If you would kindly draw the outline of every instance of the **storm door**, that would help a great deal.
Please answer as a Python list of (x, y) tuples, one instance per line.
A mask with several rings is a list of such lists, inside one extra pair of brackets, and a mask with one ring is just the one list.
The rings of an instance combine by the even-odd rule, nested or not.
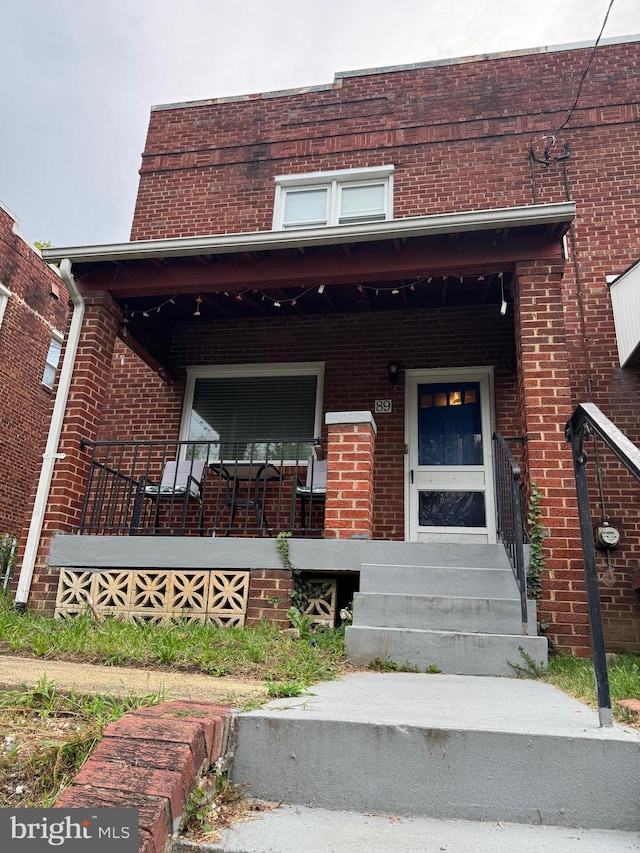
[(406, 371), (407, 454), (407, 540), (412, 541), (471, 542), (496, 542), (492, 462), (492, 423), (491, 374), (490, 370), (457, 372)]

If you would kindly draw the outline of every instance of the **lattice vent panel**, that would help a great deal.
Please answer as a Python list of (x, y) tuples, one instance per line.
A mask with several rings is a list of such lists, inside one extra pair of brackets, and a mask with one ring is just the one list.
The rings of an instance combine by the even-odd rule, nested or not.
[(303, 615), (313, 617), (314, 623), (326, 625), (333, 627), (335, 623), (336, 613), (337, 584), (336, 580), (329, 580), (319, 577), (311, 577), (307, 579), (314, 587), (313, 591)]
[(249, 590), (249, 573), (236, 571), (166, 570), (107, 570), (99, 572), (63, 568), (60, 572), (56, 609), (56, 617), (68, 617), (88, 610), (101, 615), (111, 615), (133, 621), (165, 624), (177, 618), (191, 622), (213, 622), (220, 626), (242, 626), (245, 622)]

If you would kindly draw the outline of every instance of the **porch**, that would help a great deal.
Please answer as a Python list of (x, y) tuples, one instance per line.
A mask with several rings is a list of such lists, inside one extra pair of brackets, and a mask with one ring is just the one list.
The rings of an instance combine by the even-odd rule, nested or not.
[[(468, 213), (329, 230), (162, 241), (65, 252), (82, 284), (85, 315), (62, 438), (35, 579), (43, 606), (71, 613), (90, 604), (127, 611), (133, 619), (212, 618), (225, 624), (270, 617), (285, 626), (292, 577), (278, 549), (278, 533), (290, 532), (290, 562), (306, 575), (336, 580), (333, 615), (354, 599), (362, 564), (403, 565), (410, 550), (414, 566), (430, 566), (430, 545), (484, 545), (494, 550), (507, 527), (496, 503), (512, 487), (497, 488), (492, 434), (530, 435), (523, 457), (529, 477), (546, 468), (550, 440), (563, 452), (562, 438), (543, 435), (539, 428), (551, 404), (562, 410), (569, 397), (568, 372), (549, 374), (537, 354), (542, 333), (547, 347), (562, 339), (562, 315), (556, 299), (541, 299), (541, 294), (559, 293), (563, 264), (560, 239), (574, 213), (572, 205), (543, 205), (532, 208)], [(524, 627), (527, 621), (521, 561), (512, 593)], [(353, 558), (358, 541), (370, 543), (374, 557)], [(438, 429), (449, 437), (440, 447), (432, 440)], [(512, 559), (523, 537), (509, 539)], [(324, 492), (318, 476), (326, 462)]]

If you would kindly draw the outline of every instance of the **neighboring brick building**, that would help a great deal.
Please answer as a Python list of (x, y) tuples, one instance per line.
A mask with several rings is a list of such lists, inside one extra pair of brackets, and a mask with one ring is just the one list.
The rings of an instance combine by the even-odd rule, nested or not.
[(26, 523), (46, 439), (46, 432), (51, 414), (54, 382), (67, 319), (67, 292), (59, 276), (41, 257), (38, 251), (20, 235), (14, 216), (0, 204), (0, 454), (0, 533), (18, 537)]
[[(492, 430), (517, 439), (527, 490), (533, 481), (540, 491), (546, 567), (540, 612), (557, 644), (583, 653), (588, 648), (588, 628), (571, 454), (562, 430), (576, 403), (592, 401), (639, 445), (640, 375), (632, 360), (621, 368), (606, 277), (622, 274), (640, 255), (640, 236), (637, 228), (640, 139), (640, 41), (631, 38), (598, 46), (576, 107), (571, 111), (591, 47), (537, 50), (338, 74), (333, 84), (313, 88), (154, 107), (151, 117), (130, 244), (44, 253), (53, 260), (69, 257), (88, 306), (77, 371), (93, 383), (81, 412), (71, 405), (62, 441), (69, 458), (59, 465), (36, 574), (38, 599), (50, 607), (58, 575), (44, 566), (51, 535), (78, 525), (89, 457), (78, 454), (78, 440), (223, 439), (243, 397), (242, 429), (267, 430), (283, 411), (303, 436), (326, 436), (325, 413), (374, 413), (373, 490), (363, 474), (360, 499), (373, 501), (364, 529), (352, 498), (340, 504), (338, 472), (348, 459), (330, 443), (326, 538), (361, 534), (392, 541), (495, 541)], [(605, 627), (611, 645), (640, 650), (640, 611), (633, 575), (640, 538), (637, 485), (601, 447), (591, 466), (594, 523), (606, 519), (622, 531), (620, 547), (599, 554)], [(222, 421), (208, 420), (214, 395)], [(358, 453), (370, 453), (357, 446), (349, 459), (357, 472)], [(348, 417), (339, 439), (348, 441)], [(438, 430), (447, 438), (435, 449)], [(302, 405), (311, 393), (316, 407)]]

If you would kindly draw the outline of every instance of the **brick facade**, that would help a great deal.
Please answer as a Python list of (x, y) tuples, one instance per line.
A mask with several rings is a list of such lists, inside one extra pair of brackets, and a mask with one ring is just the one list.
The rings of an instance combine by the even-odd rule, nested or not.
[(0, 535), (7, 533), (17, 538), (26, 522), (46, 441), (46, 432), (52, 408), (53, 392), (42, 384), (44, 369), (53, 332), (65, 334), (68, 310), (66, 289), (62, 280), (42, 259), (39, 254), (20, 234), (14, 217), (0, 203), (0, 284), (10, 292), (0, 328)]
[[(637, 88), (640, 41), (600, 45), (590, 67), (579, 102), (562, 130), (591, 49), (540, 51), (345, 75), (318, 89), (154, 108), (151, 115), (132, 230), (132, 240), (271, 230), (276, 175), (393, 164), (394, 170), (394, 218), (570, 201), (576, 202), (577, 216), (565, 240), (566, 259), (523, 260), (511, 269), (509, 312), (504, 317), (490, 304), (411, 309), (399, 302), (394, 310), (316, 315), (302, 311), (239, 319), (203, 309), (196, 317), (179, 314), (171, 328), (170, 353), (174, 382), (167, 385), (117, 342), (111, 380), (100, 378), (104, 393), (91, 430), (100, 439), (177, 438), (187, 365), (324, 361), (323, 411), (372, 411), (376, 398), (393, 398), (393, 412), (377, 417), (373, 484), (372, 536), (400, 540), (404, 539), (404, 386), (389, 387), (385, 366), (392, 359), (407, 369), (491, 366), (495, 374), (495, 424), (502, 434), (526, 438), (522, 465), (543, 493), (542, 520), (547, 530), (541, 614), (551, 625), (550, 634), (562, 647), (584, 652), (589, 643), (570, 451), (562, 431), (575, 404), (592, 399), (636, 444), (640, 444), (640, 376), (636, 367), (620, 369), (606, 276), (620, 273), (640, 256), (635, 165), (640, 149), (640, 107)], [(605, 516), (622, 530), (622, 544), (610, 557), (599, 551), (604, 619), (609, 642), (619, 648), (640, 649), (640, 606), (632, 585), (640, 533), (636, 516), (640, 487), (602, 450), (589, 456), (594, 522)], [(490, 247), (499, 265), (503, 235), (495, 236)], [(85, 401), (80, 395), (71, 406), (70, 419), (78, 418)], [(72, 523), (73, 511), (57, 522)]]

